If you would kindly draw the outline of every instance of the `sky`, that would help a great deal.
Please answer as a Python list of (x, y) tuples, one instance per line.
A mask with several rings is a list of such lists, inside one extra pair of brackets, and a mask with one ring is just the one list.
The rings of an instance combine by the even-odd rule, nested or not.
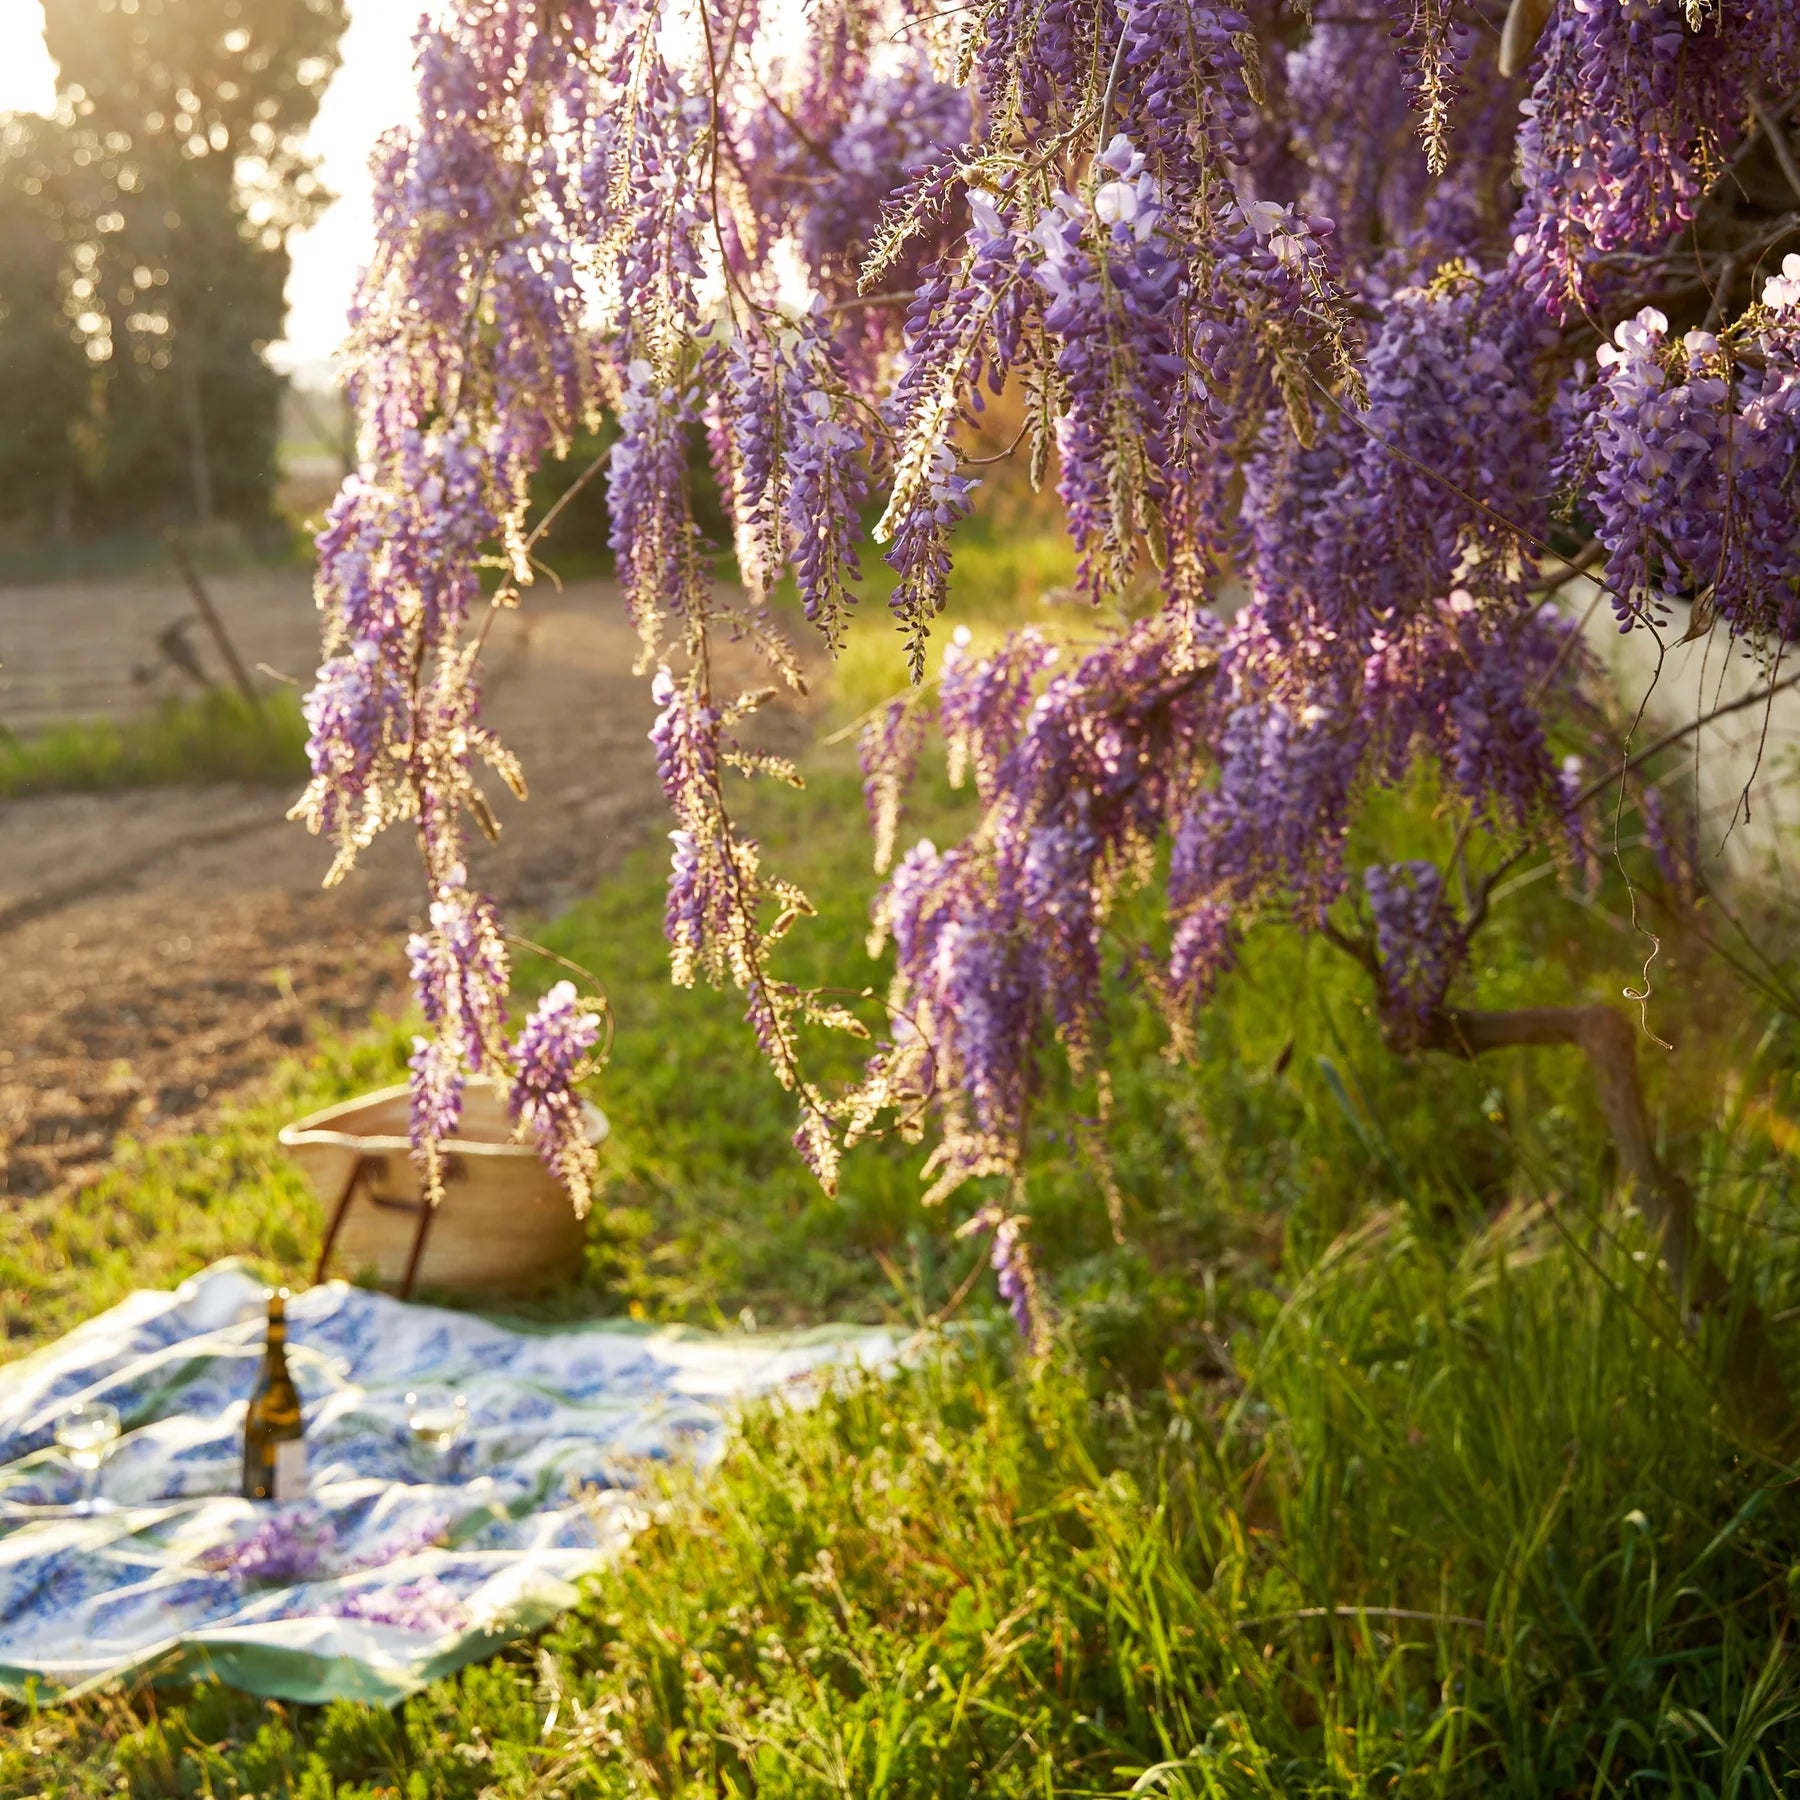
[[(411, 97), (409, 37), (421, 9), (419, 0), (351, 0), (349, 25), (342, 43), (343, 64), (328, 88), (308, 140), (327, 188), (339, 197), (311, 229), (291, 239), (292, 268), (288, 284), (289, 311), (286, 340), (272, 348), (270, 360), (309, 379), (327, 379), (325, 367), (343, 336), (346, 309), (373, 236), (367, 158), (379, 134), (405, 116)], [(0, 0), (0, 111), (47, 110), (53, 102), (54, 68), (43, 46), (41, 10), (36, 0)]]

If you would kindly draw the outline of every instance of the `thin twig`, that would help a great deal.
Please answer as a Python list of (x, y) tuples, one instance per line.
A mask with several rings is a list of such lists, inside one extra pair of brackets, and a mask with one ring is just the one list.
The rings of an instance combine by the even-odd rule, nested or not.
[(914, 701), (924, 695), (942, 677), (930, 677), (916, 686), (911, 686), (894, 694), (870, 707), (843, 726), (820, 741), (821, 747), (834, 747), (860, 732), (864, 726), (883, 713), (897, 700)]
[(986, 0), (967, 0), (966, 4), (953, 6), (904, 22), (891, 33), (888, 42), (898, 41), (902, 34), (916, 27), (931, 24), (941, 19), (965, 12), (975, 10), (986, 4)]
[(260, 720), (266, 718), (262, 700), (186, 547), (178, 533), (171, 530), (164, 534), (170, 554), (224, 661), (241, 696)]
[(1008, 460), (1017, 450), (1029, 430), (1029, 422), (1020, 427), (1019, 431), (1006, 449), (992, 456), (972, 457), (963, 457), (958, 459), (963, 467), (984, 466)]
[(991, 1261), (988, 1247), (984, 1244), (978, 1247), (972, 1268), (952, 1295), (941, 1308), (928, 1316), (927, 1327), (931, 1329), (941, 1328), (960, 1307), (972, 1291)]
[(1757, 90), (1752, 88), (1749, 95), (1751, 109), (1758, 125), (1768, 140), (1772, 152), (1785, 178), (1796, 197), (1800, 197), (1800, 166), (1797, 166), (1782, 123), (1774, 118)]
[(597, 455), (558, 498), (525, 540), (524, 549), (528, 554), (549, 530), (559, 515), (610, 460), (611, 446)]
[[(1800, 671), (1773, 687), (1763, 688), (1699, 715), (1665, 733), (1581, 790), (1567, 810), (1573, 813), (1660, 752), (1723, 717), (1756, 704), (1770, 702), (1778, 692), (1800, 685)], [(1509, 872), (1532, 851), (1529, 845), (1516, 850), (1480, 880), (1464, 929), (1472, 930), (1484, 921), (1489, 905), (1497, 898), (1496, 887)]]
[(1101, 105), (1096, 154), (1103, 154), (1107, 146), (1107, 131), (1129, 39), (1127, 34), (1122, 27), (1119, 42), (1115, 51)]
[(826, 311), (833, 316), (885, 304), (911, 303), (914, 297), (911, 293), (897, 291), (855, 296), (829, 305)]
[(1569, 809), (1573, 812), (1651, 757), (1719, 719), (1752, 706), (1769, 702), (1779, 693), (1800, 684), (1800, 671), (1771, 686), (1761, 688), (1694, 718), (1666, 733), (1582, 790)]
[[(1727, 180), (1732, 179), (1743, 164), (1754, 152), (1757, 140), (1754, 132), (1749, 134), (1737, 150), (1732, 159), (1708, 187), (1706, 197), (1711, 198)], [(1796, 88), (1769, 110), (1769, 119), (1778, 126), (1786, 121), (1800, 101), (1800, 88)], [(1762, 129), (1762, 122), (1759, 118), (1758, 125)]]
[(1554, 576), (1546, 576), (1529, 585), (1526, 591), (1532, 595), (1549, 594), (1555, 592), (1590, 569), (1607, 555), (1606, 546), (1596, 538), (1588, 541), (1573, 559), (1558, 555), (1558, 559), (1563, 565), (1563, 572)]
[[(612, 446), (598, 454), (562, 493), (527, 537), (522, 547), (522, 552), (529, 561), (531, 551), (549, 530), (559, 515), (609, 462)], [(473, 650), (477, 656), (484, 649), (494, 621), (510, 599), (516, 599), (519, 591), (516, 583), (509, 579), (501, 584), (490, 600), (488, 610), (473, 641)]]

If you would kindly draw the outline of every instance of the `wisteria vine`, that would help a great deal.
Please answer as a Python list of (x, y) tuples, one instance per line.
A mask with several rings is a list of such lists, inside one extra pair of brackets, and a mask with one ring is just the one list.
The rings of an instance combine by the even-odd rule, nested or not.
[[(1786, 116), (1800, 73), (1800, 11), (1782, 0), (1560, 0), (1548, 9), (1489, 0), (993, 1), (945, 10), (913, 0), (440, 1), (416, 38), (420, 112), (377, 156), (379, 243), (353, 317), (360, 459), (318, 540), (326, 657), (307, 707), (314, 778), (296, 811), (337, 846), (336, 876), (389, 824), (418, 833), (430, 912), (409, 953), (427, 1027), (412, 1058), (415, 1145), (434, 1188), (469, 1073), (505, 1083), (514, 1119), (583, 1204), (595, 1173), (571, 1091), (595, 1058), (599, 1007), (564, 982), (512, 1033), (506, 934), (466, 872), (465, 827), (491, 828), (481, 772), (523, 792), (522, 771), (479, 718), (484, 619), (531, 585), (530, 474), (607, 414), (617, 427), (605, 481), (619, 582), (656, 685), (656, 763), (675, 818), (666, 921), (675, 980), (731, 983), (801, 1116), (795, 1141), (828, 1186), (844, 1144), (893, 1114), (934, 1117), (933, 1199), (981, 1176), (1017, 1183), (1042, 1043), (1057, 1039), (1079, 1070), (1101, 1061), (1108, 937), (1124, 892), (1161, 882), (1168, 930), (1126, 954), (1181, 1042), (1253, 922), (1275, 915), (1360, 946), (1397, 1039), (1420, 1036), (1456, 986), (1484, 900), (1427, 863), (1349, 864), (1358, 794), (1431, 760), (1470, 831), (1505, 844), (1583, 840), (1551, 731), (1589, 671), (1555, 591), (1573, 567), (1597, 564), (1624, 628), (1654, 628), (1679, 605), (1762, 647), (1800, 630), (1800, 214)], [(936, 678), (873, 720), (862, 746), (879, 865), (893, 860), (905, 790), (933, 725), (976, 788), (983, 818), (966, 842), (901, 856), (876, 907), (896, 973), (865, 1083), (831, 1095), (806, 1073), (806, 1024), (863, 1029), (849, 1012), (774, 975), (774, 945), (811, 907), (731, 817), (725, 772), (794, 778), (737, 732), (762, 696), (717, 688), (719, 631), (756, 643), (781, 684), (801, 677), (768, 603), (786, 578), (828, 648), (841, 647), (878, 547), (892, 573), (891, 613), (917, 681), (976, 491), (970, 429), (989, 406), (1011, 408), (1034, 483), (1054, 479), (1097, 620), (1129, 619), (1080, 653), (1027, 632), (984, 660), (951, 641)], [(1023, 1206), (986, 1200), (973, 1215), (1020, 1317), (1037, 1307)], [(731, 525), (730, 543), (709, 542), (694, 505), (701, 446)]]

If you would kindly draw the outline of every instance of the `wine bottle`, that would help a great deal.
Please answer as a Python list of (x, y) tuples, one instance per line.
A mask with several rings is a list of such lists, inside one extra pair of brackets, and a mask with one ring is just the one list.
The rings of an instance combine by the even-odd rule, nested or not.
[(299, 1393), (287, 1368), (285, 1306), (289, 1291), (284, 1288), (269, 1293), (267, 1339), (264, 1359), (247, 1408), (244, 1439), (243, 1494), (247, 1499), (280, 1501), (302, 1498), (306, 1483), (306, 1458)]

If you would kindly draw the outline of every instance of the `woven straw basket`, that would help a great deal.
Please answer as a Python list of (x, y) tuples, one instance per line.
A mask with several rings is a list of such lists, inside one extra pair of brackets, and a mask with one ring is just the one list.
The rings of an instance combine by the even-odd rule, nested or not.
[[(579, 1271), (585, 1233), (566, 1192), (544, 1166), (533, 1147), (513, 1140), (503, 1094), (489, 1081), (473, 1080), (467, 1086), (458, 1136), (444, 1142), (445, 1197), (435, 1210), (425, 1206), (409, 1140), (409, 1089), (403, 1085), (374, 1092), (302, 1118), (280, 1130), (279, 1141), (295, 1158), (327, 1211), (327, 1231), (314, 1280), (323, 1280), (332, 1261), (350, 1275), (373, 1273), (380, 1284), (408, 1294), (417, 1282), (434, 1289), (477, 1294), (525, 1294), (553, 1286)], [(609, 1132), (604, 1115), (584, 1102), (589, 1141), (598, 1145)]]

